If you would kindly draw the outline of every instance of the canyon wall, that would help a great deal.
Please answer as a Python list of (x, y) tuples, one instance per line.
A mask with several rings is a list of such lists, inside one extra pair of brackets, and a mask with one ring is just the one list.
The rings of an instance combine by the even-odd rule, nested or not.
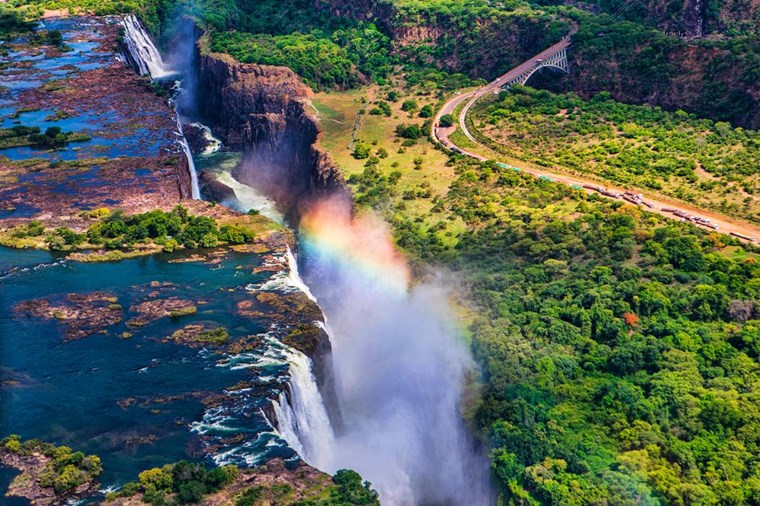
[(308, 112), (310, 91), (290, 69), (282, 67), (239, 63), (229, 56), (206, 52), (201, 38), (198, 77), (198, 96), (204, 99), (198, 104), (199, 112), (215, 133), (228, 147), (246, 151), (245, 159), (234, 175), (244, 183), (256, 185), (274, 196), (288, 211), (289, 217), (297, 220), (303, 208), (312, 198), (328, 192), (345, 192), (342, 176), (328, 156), (314, 147), (319, 131), (314, 117)]
[[(634, 5), (628, 12), (643, 24), (605, 24), (599, 16), (589, 15), (582, 19), (570, 51), (571, 73), (567, 76), (541, 71), (528, 84), (560, 91), (572, 90), (587, 98), (601, 91), (608, 91), (618, 100), (630, 103), (645, 103), (671, 110), (682, 109), (713, 119), (730, 121), (736, 125), (755, 129), (760, 128), (760, 85), (756, 74), (758, 49), (756, 39), (733, 41), (731, 33), (748, 33), (753, 20), (760, 17), (760, 3), (755, 0), (731, 0), (722, 4), (706, 0), (648, 0), (645, 5)], [(491, 80), (556, 42), (570, 30), (570, 23), (554, 15), (534, 11), (526, 15), (472, 15), (467, 19), (428, 8), (406, 9), (379, 0), (315, 2), (315, 8), (328, 9), (334, 15), (374, 21), (391, 36), (395, 50), (416, 63)], [(599, 1), (584, 2), (584, 10), (600, 13)], [(698, 38), (714, 31), (710, 41)]]
[[(329, 157), (314, 146), (319, 132), (315, 118), (308, 113), (310, 91), (289, 68), (239, 63), (230, 56), (206, 52), (202, 36), (198, 43), (196, 95), (201, 97), (197, 104), (198, 113), (227, 147), (245, 152), (243, 161), (235, 170), (234, 176), (242, 182), (263, 190), (274, 197), (292, 223), (297, 223), (301, 214), (312, 201), (322, 195), (338, 193), (350, 198), (344, 185), (342, 176)], [(306, 354), (312, 361), (317, 382), (333, 426), (337, 429), (341, 426), (341, 418), (336, 395), (330, 339), (322, 326), (312, 324), (307, 332), (299, 332), (299, 342), (286, 342)], [(324, 320), (320, 310), (313, 302), (304, 300), (303, 304), (317, 320)], [(216, 183), (215, 190), (220, 194), (227, 194), (221, 183)]]

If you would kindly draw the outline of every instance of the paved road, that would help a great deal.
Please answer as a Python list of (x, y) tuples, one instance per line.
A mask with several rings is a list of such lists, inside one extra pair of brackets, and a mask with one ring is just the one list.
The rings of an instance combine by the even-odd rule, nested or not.
[[(569, 40), (563, 40), (484, 86), (478, 89), (458, 94), (448, 100), (438, 112), (433, 123), (433, 138), (448, 148), (482, 161), (490, 159), (482, 153), (489, 153), (488, 149), (479, 144), (467, 129), (465, 120), (467, 112), (474, 102), (485, 95), (499, 90), (502, 85), (537, 63), (535, 59), (543, 59), (565, 48), (570, 44)], [(653, 208), (643, 208), (674, 220), (685, 221), (680, 217), (662, 209), (676, 209), (690, 216), (706, 219), (718, 227), (718, 231), (726, 234), (737, 233), (760, 240), (760, 227), (723, 216), (713, 212), (701, 210), (683, 203), (678, 203), (648, 194), (636, 188), (634, 192), (643, 194), (643, 200), (653, 205)], [(601, 186), (597, 181), (572, 176), (544, 169), (539, 171), (523, 165), (517, 165), (522, 171), (537, 176), (544, 176), (561, 183), (580, 186), (586, 185)], [(450, 136), (460, 126), (462, 131), (476, 146), (469, 149), (461, 148), (451, 141)], [(457, 118), (456, 124), (448, 128), (438, 127), (440, 119), (443, 115), (452, 114), (459, 105), (464, 103), (465, 105)], [(624, 189), (607, 186), (607, 192), (624, 194)], [(598, 193), (593, 190), (583, 189), (588, 193)], [(497, 154), (492, 158), (498, 158)]]

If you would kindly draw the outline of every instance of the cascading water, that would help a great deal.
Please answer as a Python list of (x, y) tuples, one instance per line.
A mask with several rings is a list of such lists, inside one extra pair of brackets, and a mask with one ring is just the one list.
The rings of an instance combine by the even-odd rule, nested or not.
[[(337, 205), (327, 198), (313, 206), (301, 219), (302, 243), (306, 256), (308, 286), (300, 278), (294, 256), (288, 251), (289, 272), (276, 275), (255, 290), (303, 291), (313, 301), (315, 293), (329, 318), (339, 404), (345, 422), (339, 434), (335, 434), (307, 356), (286, 347), (281, 355), (289, 365), (288, 387), (273, 404), (280, 436), (308, 462), (329, 473), (341, 468), (354, 468), (379, 489), (383, 503), (395, 506), (430, 505), (458, 505), (485, 506), (493, 503), (487, 460), (475, 448), (459, 412), (464, 376), (471, 367), (471, 358), (448, 317), (451, 311), (440, 287), (425, 284), (412, 286), (408, 267), (395, 249), (386, 227), (378, 220), (354, 220), (343, 199)], [(137, 33), (127, 45), (134, 56), (144, 49), (150, 55), (155, 47), (138, 23), (126, 33)], [(143, 71), (159, 60), (140, 56)]]
[(135, 15), (129, 14), (122, 19), (121, 24), (124, 29), (124, 40), (127, 50), (125, 56), (141, 75), (146, 75), (155, 80), (162, 79), (176, 75), (177, 73), (166, 66), (161, 55), (149, 34)]
[[(126, 48), (124, 56), (140, 75), (145, 75), (154, 80), (164, 80), (172, 77), (176, 77), (178, 73), (167, 66), (152, 39), (135, 15), (129, 14), (122, 19), (121, 24), (124, 30), (124, 44)], [(192, 153), (185, 137), (175, 101), (173, 101), (177, 126), (178, 142), (186, 157), (191, 180), (191, 198), (200, 200), (200, 193), (198, 177), (193, 158)]]
[(703, 27), (704, 25), (702, 0), (696, 0), (695, 3), (696, 24), (695, 29), (696, 27), (695, 36), (701, 38), (703, 35)]
[(207, 155), (212, 154), (220, 150), (222, 146), (222, 142), (214, 136), (210, 128), (207, 126), (199, 122), (192, 122), (191, 125), (202, 130), (205, 141), (206, 140), (207, 144), (202, 153), (203, 155)]
[(334, 442), (333, 430), (313, 373), (311, 362), (307, 356), (295, 349), (287, 349), (286, 354), (290, 371), (289, 393), (282, 392), (278, 401), (273, 403), (280, 434), (291, 447), (308, 463), (319, 468), (325, 468), (330, 462), (326, 459)]
[(191, 197), (197, 200), (201, 198), (199, 185), (198, 176), (191, 150), (183, 131), (182, 125), (177, 112), (176, 117), (176, 121), (179, 137), (178, 141), (186, 157), (191, 178)]
[(332, 444), (313, 449), (327, 453), (308, 455), (318, 467), (330, 473), (342, 467), (356, 469), (380, 491), (381, 501), (395, 506), (430, 505), (460, 505), (485, 506), (493, 503), (487, 459), (476, 450), (459, 412), (464, 376), (472, 364), (469, 354), (448, 316), (451, 312), (444, 289), (434, 283), (412, 285), (410, 272), (404, 260), (395, 249), (386, 225), (380, 220), (369, 217), (356, 219), (343, 199), (326, 199), (317, 203), (301, 219), (301, 242), (306, 259), (305, 265), (306, 279), (329, 319), (340, 406), (345, 425)]

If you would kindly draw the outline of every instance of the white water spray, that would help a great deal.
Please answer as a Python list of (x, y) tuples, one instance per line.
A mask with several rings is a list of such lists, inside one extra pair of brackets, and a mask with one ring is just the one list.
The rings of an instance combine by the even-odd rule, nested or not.
[(124, 42), (134, 63), (137, 67), (138, 72), (142, 75), (146, 75), (154, 79), (164, 79), (176, 75), (177, 72), (170, 70), (165, 64), (161, 55), (149, 34), (135, 15), (129, 14), (122, 19), (121, 24), (124, 29)]
[(276, 203), (268, 197), (262, 192), (240, 182), (232, 176), (229, 170), (221, 170), (215, 174), (216, 180), (231, 188), (234, 192), (238, 202), (223, 203), (242, 212), (247, 212), (252, 209), (259, 211), (261, 214), (280, 224), (284, 223), (284, 218), (277, 208)]
[(453, 323), (445, 289), (435, 283), (411, 285), (409, 272), (404, 261), (393, 247), (387, 228), (378, 220), (353, 218), (350, 208), (341, 200), (317, 204), (302, 220), (308, 282), (330, 322), (333, 362), (339, 383), (338, 394), (345, 427), (330, 446), (315, 448), (326, 453), (308, 455), (318, 467), (330, 473), (342, 467), (355, 469), (378, 489), (382, 503), (397, 506), (434, 505), (459, 506), (486, 506), (495, 502), (490, 486), (487, 458), (476, 450), (459, 412), (464, 377), (472, 365), (472, 360)]

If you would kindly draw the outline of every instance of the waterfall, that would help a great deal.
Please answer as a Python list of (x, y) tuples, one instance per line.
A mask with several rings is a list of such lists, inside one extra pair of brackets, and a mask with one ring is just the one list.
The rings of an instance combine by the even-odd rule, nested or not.
[(328, 466), (326, 459), (334, 442), (334, 433), (313, 373), (311, 360), (298, 350), (286, 348), (285, 352), (289, 365), (290, 378), (289, 385), (289, 394), (283, 391), (273, 405), (278, 424), (280, 436), (309, 464), (322, 469)]
[(175, 107), (175, 114), (178, 131), (179, 139), (178, 141), (186, 157), (191, 178), (191, 198), (197, 200), (201, 199), (198, 179), (198, 175), (195, 166), (194, 160), (188, 143), (184, 135), (184, 134), (181, 122)]
[(701, 38), (703, 35), (703, 22), (704, 24), (703, 15), (703, 11), (702, 0), (696, 0), (695, 7), (696, 18), (697, 22), (696, 27), (695, 36)]
[[(169, 68), (165, 63), (157, 47), (148, 33), (135, 15), (129, 14), (122, 19), (121, 24), (124, 29), (124, 44), (127, 50), (123, 52), (124, 57), (135, 69), (141, 75), (146, 75), (155, 81), (177, 76), (177, 72)], [(191, 178), (191, 198), (200, 200), (200, 193), (197, 173), (191, 151), (185, 137), (177, 108), (176, 101), (172, 100), (172, 104), (174, 108), (179, 138), (178, 142), (186, 157)]]
[(159, 51), (150, 36), (135, 15), (129, 14), (122, 19), (121, 24), (124, 29), (124, 43), (127, 49), (125, 56), (133, 65), (140, 75), (146, 75), (154, 79), (163, 79), (177, 74), (176, 72), (169, 69), (164, 62)]
[(297, 261), (289, 246), (286, 253), (289, 271), (288, 280), (291, 286), (301, 291), (312, 301), (316, 303), (317, 299), (312, 293), (307, 285), (303, 281), (299, 273)]

